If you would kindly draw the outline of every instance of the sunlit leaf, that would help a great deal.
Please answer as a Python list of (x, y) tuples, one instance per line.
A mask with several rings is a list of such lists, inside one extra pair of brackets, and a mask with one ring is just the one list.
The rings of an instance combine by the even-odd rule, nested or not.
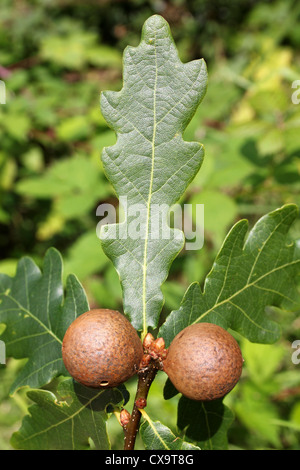
[(149, 450), (200, 450), (199, 447), (184, 441), (180, 438), (175, 436), (171, 430), (167, 427), (158, 421), (153, 422), (145, 412), (142, 412), (142, 414), (145, 419), (140, 428), (141, 436), (146, 449)]
[(177, 333), (187, 326), (199, 322), (211, 322), (237, 331), (251, 341), (263, 343), (271, 343), (277, 340), (280, 334), (280, 326), (268, 317), (265, 310), (267, 306), (279, 306), (282, 302), (287, 301), (293, 304), (297, 296), (296, 277), (300, 267), (300, 255), (296, 245), (290, 241), (288, 234), (291, 225), (298, 216), (297, 206), (291, 204), (274, 211), (261, 218), (247, 236), (248, 224), (247, 220), (241, 220), (232, 228), (224, 242), (211, 270), (206, 279), (203, 292), (198, 283), (193, 283), (188, 289), (178, 310), (171, 313), (160, 329), (159, 335), (164, 337), (168, 345)]
[(162, 216), (161, 225), (153, 222), (159, 204), (170, 207), (180, 198), (200, 167), (203, 157), (203, 146), (195, 142), (185, 142), (182, 138), (182, 134), (196, 110), (206, 91), (207, 75), (204, 60), (196, 60), (184, 65), (180, 60), (167, 23), (162, 17), (155, 15), (147, 20), (143, 28), (142, 39), (137, 48), (127, 47), (124, 54), (124, 85), (120, 92), (103, 92), (101, 100), (101, 108), (106, 121), (115, 131), (118, 137), (116, 145), (104, 149), (102, 156), (105, 171), (119, 197), (126, 197), (127, 207), (141, 209), (141, 216), (135, 232), (136, 214), (130, 214), (122, 224), (104, 226), (101, 235), (104, 250), (115, 266), (120, 276), (124, 294), (124, 308), (136, 329), (146, 332), (149, 325), (156, 327), (163, 302), (163, 296), (160, 289), (167, 276), (172, 261), (183, 247), (184, 237), (181, 231), (171, 229), (168, 237), (164, 236), (168, 230), (167, 213)]

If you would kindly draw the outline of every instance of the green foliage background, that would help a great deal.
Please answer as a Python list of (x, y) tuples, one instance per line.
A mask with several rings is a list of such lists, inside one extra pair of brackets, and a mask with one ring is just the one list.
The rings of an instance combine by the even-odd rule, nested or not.
[[(298, 1), (205, 0), (175, 1), (153, 0), (117, 1), (95, 0), (2, 0), (0, 7), (0, 79), (6, 83), (7, 103), (0, 106), (0, 272), (14, 276), (17, 260), (26, 253), (39, 264), (49, 246), (54, 246), (63, 253), (65, 268), (64, 276), (74, 272), (83, 284), (92, 306), (122, 309), (119, 280), (112, 265), (102, 251), (96, 233), (98, 204), (106, 202), (117, 204), (115, 196), (103, 173), (100, 158), (102, 148), (115, 142), (114, 132), (108, 128), (100, 112), (99, 95), (102, 90), (119, 90), (121, 86), (121, 58), (125, 45), (138, 45), (142, 24), (151, 14), (158, 13), (168, 20), (183, 62), (204, 57), (208, 65), (209, 83), (206, 97), (185, 133), (186, 140), (198, 140), (205, 144), (206, 154), (202, 168), (181, 203), (205, 203), (205, 245), (199, 252), (183, 251), (174, 262), (168, 280), (163, 287), (166, 312), (177, 308), (188, 285), (195, 280), (202, 282), (229, 228), (239, 219), (247, 218), (252, 226), (262, 215), (287, 203), (300, 204), (300, 105), (292, 104), (292, 83), (300, 78), (300, 6)], [(300, 449), (300, 366), (292, 363), (292, 342), (300, 337), (299, 311), (289, 312), (276, 310), (271, 314), (282, 326), (282, 339), (274, 345), (257, 345), (240, 338), (245, 364), (242, 380), (225, 401), (236, 415), (229, 433), (230, 448), (248, 449)], [(10, 435), (19, 428), (29, 402), (24, 389), (9, 398), (8, 391), (21, 365), (20, 361), (10, 360), (6, 366), (0, 366), (0, 449), (10, 449)], [(151, 389), (147, 411), (153, 420), (160, 420), (175, 432), (178, 396), (166, 401), (161, 398), (166, 376), (160, 372)], [(122, 447), (122, 432), (115, 418), (108, 421), (113, 449)], [(293, 237), (300, 240), (300, 219), (293, 226)], [(128, 388), (133, 391), (136, 383), (132, 378)]]

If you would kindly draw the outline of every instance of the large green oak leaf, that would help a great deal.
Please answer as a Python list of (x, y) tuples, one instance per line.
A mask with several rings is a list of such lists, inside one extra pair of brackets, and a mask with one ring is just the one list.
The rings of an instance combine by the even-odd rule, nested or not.
[(237, 331), (251, 341), (261, 343), (273, 343), (280, 337), (280, 327), (266, 312), (267, 306), (279, 306), (283, 303), (287, 303), (297, 305), (297, 276), (300, 270), (300, 254), (296, 244), (290, 238), (288, 233), (292, 224), (298, 216), (298, 207), (292, 204), (288, 204), (262, 217), (255, 225), (246, 238), (249, 223), (244, 219), (235, 224), (227, 236), (205, 281), (203, 291), (197, 282), (191, 284), (184, 296), (180, 309), (172, 312), (160, 329), (159, 336), (163, 336), (168, 346), (176, 335), (184, 328), (197, 322), (208, 322)]
[(31, 390), (26, 394), (35, 403), (28, 408), (29, 414), (23, 420), (20, 430), (13, 434), (11, 441), (14, 448), (24, 450), (88, 450), (92, 448), (103, 450), (110, 448), (106, 427), (106, 423), (108, 416), (108, 405), (121, 406), (124, 402), (123, 393), (118, 389), (99, 390), (85, 387), (68, 378), (59, 383), (56, 393), (48, 390)]
[(5, 343), (7, 357), (13, 357), (19, 359), (28, 358), (27, 362), (16, 378), (11, 388), (11, 393), (23, 386), (38, 388), (43, 386), (59, 375), (68, 375), (63, 363), (61, 350), (63, 337), (68, 326), (81, 314), (90, 309), (84, 290), (75, 275), (71, 275), (67, 277), (65, 296), (62, 281), (62, 257), (56, 249), (50, 248), (44, 257), (43, 273), (30, 257), (24, 257), (19, 261), (15, 277), (11, 278), (0, 273), (0, 323), (5, 324), (5, 329), (0, 338)]
[[(203, 59), (190, 62), (185, 64), (181, 62), (167, 22), (160, 15), (154, 15), (148, 19), (144, 25), (140, 44), (136, 48), (130, 47), (125, 48), (123, 63), (124, 69), (123, 75), (124, 83), (120, 92), (104, 91), (101, 97), (101, 110), (108, 124), (115, 130), (117, 137), (116, 145), (103, 149), (102, 158), (104, 169), (125, 209), (125, 220), (118, 224), (112, 224), (102, 227), (101, 235), (103, 250), (112, 261), (120, 277), (123, 290), (124, 310), (137, 330), (142, 330), (144, 336), (149, 326), (156, 327), (163, 302), (161, 287), (167, 276), (172, 262), (184, 245), (183, 231), (176, 229), (170, 229), (168, 222), (168, 211), (181, 197), (201, 166), (204, 153), (202, 144), (194, 142), (185, 142), (181, 136), (193, 116), (206, 91), (207, 73)], [(162, 205), (166, 208), (165, 212), (159, 213)]]

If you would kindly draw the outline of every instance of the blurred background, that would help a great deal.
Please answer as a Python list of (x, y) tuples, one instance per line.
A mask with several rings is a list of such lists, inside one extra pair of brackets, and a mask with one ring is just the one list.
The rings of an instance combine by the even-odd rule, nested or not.
[[(169, 278), (163, 287), (165, 298), (164, 314), (178, 308), (187, 285), (196, 280), (202, 283), (227, 232), (238, 219), (248, 218), (251, 227), (260, 216), (287, 203), (300, 204), (300, 104), (292, 103), (293, 83), (300, 78), (300, 2), (285, 0), (262, 1), (250, 0), (129, 0), (0, 0), (0, 78), (6, 85), (6, 104), (0, 105), (0, 272), (14, 276), (17, 260), (24, 255), (30, 255), (40, 266), (47, 248), (54, 246), (63, 253), (65, 274), (75, 273), (85, 287), (91, 305), (122, 310), (121, 293), (118, 277), (112, 265), (103, 253), (96, 235), (96, 207), (103, 202), (119, 204), (102, 170), (100, 158), (102, 148), (115, 142), (114, 132), (107, 127), (99, 109), (99, 96), (102, 89), (119, 90), (122, 85), (122, 52), (126, 45), (138, 45), (143, 22), (154, 13), (162, 15), (169, 23), (183, 62), (203, 57), (208, 64), (209, 80), (207, 95), (185, 133), (185, 139), (201, 141), (205, 146), (206, 156), (202, 169), (189, 188), (182, 203), (205, 204), (205, 245), (199, 252), (183, 251), (173, 263)], [(282, 326), (282, 340), (273, 346), (255, 345), (241, 339), (245, 365), (242, 380), (225, 401), (236, 415), (229, 433), (229, 444), (231, 449), (300, 449), (300, 366), (292, 362), (292, 342), (300, 337), (299, 311), (287, 312), (276, 309), (272, 315)], [(13, 397), (8, 396), (9, 386), (23, 361), (9, 360), (6, 366), (0, 366), (0, 449), (10, 449), (9, 439), (13, 431), (18, 429), (29, 404), (23, 389)], [(168, 401), (161, 400), (165, 376), (161, 373), (151, 388), (148, 413), (152, 419), (160, 419), (176, 432), (176, 397)], [(114, 416), (109, 422), (113, 447), (122, 446), (122, 433)], [(293, 227), (292, 236), (300, 240), (300, 218)]]

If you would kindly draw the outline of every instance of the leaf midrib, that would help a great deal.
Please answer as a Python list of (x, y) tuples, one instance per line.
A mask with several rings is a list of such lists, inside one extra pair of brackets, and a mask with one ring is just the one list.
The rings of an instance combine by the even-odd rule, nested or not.
[(152, 154), (151, 171), (147, 207), (146, 230), (144, 249), (143, 266), (143, 324), (142, 341), (147, 333), (147, 326), (146, 295), (147, 266), (148, 246), (149, 233), (150, 217), (150, 211), (152, 195), (154, 171), (155, 153), (156, 127), (157, 129), (156, 116), (156, 100), (157, 86), (158, 74), (157, 63), (156, 40), (156, 31), (155, 33), (154, 42), (155, 64), (155, 77), (153, 93), (153, 133), (151, 145), (152, 145)]
[(202, 410), (204, 414), (206, 427), (207, 427), (208, 437), (209, 446), (212, 451), (213, 447), (213, 446), (211, 438), (211, 431), (209, 423), (208, 414), (203, 403), (203, 401), (201, 404)]

